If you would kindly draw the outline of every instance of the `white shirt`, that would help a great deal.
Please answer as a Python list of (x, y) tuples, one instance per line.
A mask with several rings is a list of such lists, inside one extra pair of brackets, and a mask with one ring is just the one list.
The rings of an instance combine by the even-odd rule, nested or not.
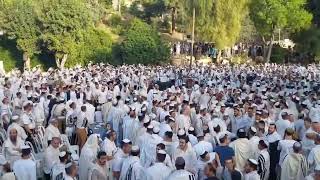
[(152, 166), (146, 169), (145, 173), (144, 180), (163, 180), (167, 179), (167, 178), (170, 174), (172, 170), (172, 169), (167, 166), (163, 163), (158, 163), (160, 162), (156, 163)]
[(17, 160), (21, 158), (21, 152), (18, 151), (18, 149), (21, 149), (21, 146), (24, 145), (23, 139), (22, 141), (19, 137), (17, 137), (16, 144), (15, 146), (10, 139), (8, 139), (4, 142), (3, 146), (4, 146), (3, 152), (6, 159), (7, 160), (8, 160), (11, 165)]
[(290, 128), (294, 129), (294, 123), (289, 122), (291, 121), (285, 120), (279, 120), (275, 123), (276, 125), (278, 134), (282, 137), (284, 137), (285, 130), (288, 128)]
[(30, 159), (19, 159), (21, 160), (17, 160), (13, 165), (13, 171), (15, 174), (18, 180), (35, 180), (37, 179), (36, 174), (36, 163)]

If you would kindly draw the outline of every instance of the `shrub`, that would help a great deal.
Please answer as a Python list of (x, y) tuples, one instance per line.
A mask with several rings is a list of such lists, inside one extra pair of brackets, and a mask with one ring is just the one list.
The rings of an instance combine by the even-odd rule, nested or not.
[(129, 64), (134, 64), (138, 63), (145, 64), (154, 64), (159, 63), (163, 61), (167, 61), (169, 59), (170, 53), (169, 47), (167, 43), (162, 41), (159, 35), (152, 27), (138, 19), (133, 19), (130, 24), (128, 30), (124, 34), (125, 39), (120, 46), (120, 55), (122, 62)]

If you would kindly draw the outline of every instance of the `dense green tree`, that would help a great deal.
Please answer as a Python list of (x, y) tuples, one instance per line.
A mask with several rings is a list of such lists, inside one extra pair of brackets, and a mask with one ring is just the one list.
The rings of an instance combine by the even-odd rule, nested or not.
[(10, 39), (15, 39), (17, 46), (17, 48), (23, 52), (23, 56), (24, 68), (29, 69), (30, 67), (30, 59), (35, 53), (39, 52), (38, 43), (40, 31), (37, 25), (37, 18), (34, 11), (34, 5), (31, 0), (3, 0), (0, 4), (0, 29), (5, 31), (5, 35)]
[(82, 41), (87, 29), (92, 28), (94, 23), (93, 19), (92, 14), (86, 5), (83, 0), (70, 0), (66, 1), (62, 0), (42, 0), (45, 1), (43, 6), (39, 11), (39, 16), (41, 31), (42, 33), (41, 38), (42, 42), (47, 49), (55, 54), (56, 64), (58, 68), (63, 68), (68, 58), (68, 55), (74, 53), (78, 44)]
[[(250, 4), (250, 16), (252, 19), (258, 32), (261, 36), (264, 41), (266, 46), (268, 46), (268, 50), (265, 56), (266, 61), (269, 62), (272, 51), (272, 47), (274, 43), (274, 36), (275, 32), (279, 29), (284, 30), (288, 32), (296, 32), (304, 29), (309, 27), (311, 23), (312, 16), (305, 8), (306, 0), (260, 0), (258, 1), (252, 1)], [(269, 42), (266, 42), (268, 38)]]
[(133, 19), (124, 35), (124, 40), (120, 46), (120, 56), (123, 62), (129, 64), (135, 64), (139, 63), (144, 64), (152, 64), (159, 63), (165, 61), (169, 59), (170, 52), (169, 48), (167, 44), (161, 40), (160, 35), (149, 25), (137, 19)]

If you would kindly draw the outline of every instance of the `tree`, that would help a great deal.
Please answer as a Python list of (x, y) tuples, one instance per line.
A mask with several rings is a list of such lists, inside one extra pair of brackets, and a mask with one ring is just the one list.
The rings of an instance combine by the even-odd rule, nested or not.
[(238, 39), (240, 34), (242, 22), (246, 14), (247, 10), (248, 0), (226, 0), (222, 1), (212, 0), (186, 0), (184, 5), (185, 9), (186, 16), (189, 18), (189, 22), (193, 22), (190, 19), (192, 16), (192, 9), (195, 8), (196, 12), (196, 24), (195, 33), (196, 39), (208, 42), (214, 42), (216, 47), (220, 50), (234, 45)]
[[(311, 25), (312, 16), (305, 8), (306, 0), (260, 0), (258, 1), (253, 1), (250, 4), (250, 16), (252, 19), (258, 32), (262, 37), (266, 46), (268, 46), (268, 50), (265, 56), (266, 62), (269, 62), (272, 51), (272, 47), (274, 43), (274, 36), (275, 32), (279, 29), (284, 30), (290, 32), (296, 32), (307, 28)], [(269, 38), (269, 42), (265, 41)]]
[(41, 39), (45, 47), (51, 52), (55, 54), (55, 59), (57, 67), (63, 69), (69, 55), (75, 51), (77, 45), (82, 41), (87, 29), (91, 28), (94, 24), (92, 14), (86, 5), (85, 1), (81, 0), (44, 0), (43, 7), (38, 11), (39, 15), (40, 25), (42, 34)]
[(125, 39), (120, 46), (120, 55), (122, 58), (122, 62), (129, 64), (135, 64), (139, 63), (144, 64), (153, 64), (162, 62), (168, 60), (170, 55), (170, 51), (168, 45), (162, 41), (158, 33), (149, 25), (137, 19), (133, 19), (124, 35)]
[(3, 1), (3, 2), (0, 6), (0, 29), (4, 30), (6, 35), (10, 39), (16, 40), (17, 48), (23, 52), (23, 60), (25, 69), (30, 69), (30, 59), (34, 54), (39, 52), (38, 44), (40, 31), (37, 22), (37, 18), (34, 11), (35, 7), (31, 0), (11, 0)]
[(313, 15), (313, 22), (315, 26), (319, 27), (320, 25), (320, 1), (318, 0), (308, 0), (308, 8)]

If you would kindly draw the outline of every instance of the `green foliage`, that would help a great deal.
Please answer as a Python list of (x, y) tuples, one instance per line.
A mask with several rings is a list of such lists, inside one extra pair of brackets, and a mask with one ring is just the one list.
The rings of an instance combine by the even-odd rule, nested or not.
[(154, 29), (153, 29), (147, 24), (135, 18), (130, 24), (128, 30), (124, 33), (125, 38), (120, 47), (120, 54), (122, 62), (129, 64), (134, 64), (138, 63), (145, 64), (154, 64), (169, 60), (170, 53), (168, 45), (160, 39), (160, 37)]
[(110, 35), (105, 32), (105, 31), (98, 29), (89, 29), (85, 35), (84, 34), (83, 42), (77, 46), (74, 52), (70, 54), (69, 60), (66, 65), (67, 67), (71, 67), (78, 64), (82, 65), (86, 65), (87, 64), (91, 61), (95, 63), (102, 62), (107, 63), (105, 62), (110, 62), (112, 55), (112, 41)]
[(294, 39), (296, 43), (296, 48), (301, 52), (305, 54), (310, 53), (314, 55), (319, 57), (320, 55), (320, 29), (312, 27), (312, 28), (300, 32), (295, 35)]
[(12, 69), (17, 67), (22, 69), (23, 65), (22, 57), (22, 53), (17, 49), (17, 45), (15, 41), (13, 40), (8, 39), (4, 37), (0, 37), (0, 61), (3, 61), (4, 65), (5, 71), (8, 71)]
[(253, 1), (250, 5), (250, 15), (260, 35), (267, 37), (271, 37), (275, 30), (279, 29), (285, 30), (289, 32), (295, 32), (309, 27), (312, 19), (312, 15), (305, 9), (306, 0), (260, 0), (258, 1)]
[(18, 49), (24, 52), (30, 56), (38, 52), (39, 49), (37, 45), (38, 39), (40, 32), (39, 28), (37, 25), (37, 18), (35, 14), (34, 8), (34, 4), (29, 0), (3, 0), (0, 6), (0, 29), (5, 31), (7, 37), (16, 41)]
[(210, 0), (186, 0), (184, 5), (186, 14), (188, 18), (189, 26), (189, 32), (191, 32), (192, 15), (193, 7), (196, 9), (196, 35), (197, 39), (205, 41), (215, 42), (216, 46), (221, 49), (230, 46), (234, 45), (238, 39), (240, 34), (241, 29), (241, 25), (244, 17), (247, 13), (247, 8), (248, 0), (226, 0), (222, 1)]
[(108, 25), (112, 28), (112, 32), (116, 34), (120, 34), (122, 33), (124, 24), (120, 15), (118, 14), (113, 14), (108, 18), (107, 22), (107, 26)]
[(287, 50), (283, 48), (278, 45), (274, 45), (273, 48), (272, 52), (273, 50), (273, 52), (270, 58), (270, 62), (273, 63), (283, 63), (284, 60), (286, 56), (287, 52)]
[(46, 0), (45, 4), (39, 12), (40, 25), (42, 28), (42, 40), (48, 50), (55, 53), (56, 57), (60, 58), (64, 55), (74, 53), (75, 49), (82, 40), (84, 34), (87, 29), (93, 26), (93, 18), (90, 16), (92, 15), (82, 0), (70, 0), (66, 1), (60, 0)]

